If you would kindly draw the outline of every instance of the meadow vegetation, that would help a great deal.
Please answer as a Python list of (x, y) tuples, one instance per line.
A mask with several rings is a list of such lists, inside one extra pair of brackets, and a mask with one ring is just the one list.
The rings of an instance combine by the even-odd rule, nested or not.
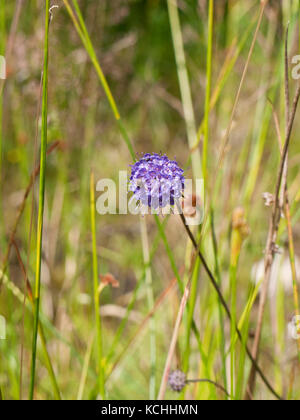
[[(300, 398), (300, 336), (297, 332), (298, 298), (300, 267), (300, 179), (299, 112), (297, 108), (300, 92), (295, 69), (300, 42), (300, 0), (294, 0), (14, 0), (0, 0), (0, 55), (6, 58), (6, 79), (0, 80), (0, 315), (6, 319), (6, 338), (0, 340), (0, 396), (4, 399), (211, 399), (296, 400)], [(204, 218), (199, 226), (184, 226), (184, 216), (101, 214), (96, 211), (97, 181), (106, 178), (119, 182), (119, 171), (130, 171), (130, 166), (144, 154), (160, 152), (177, 161), (187, 178), (205, 180), (201, 202)], [(168, 374), (175, 369), (183, 371), (189, 381), (181, 392), (173, 392), (168, 383)]]

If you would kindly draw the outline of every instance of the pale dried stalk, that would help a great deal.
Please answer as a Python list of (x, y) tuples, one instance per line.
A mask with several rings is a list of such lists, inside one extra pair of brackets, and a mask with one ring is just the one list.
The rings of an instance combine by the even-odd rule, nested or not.
[(179, 330), (183, 315), (188, 299), (190, 291), (191, 280), (189, 280), (185, 288), (181, 301), (174, 329), (165, 365), (164, 371), (158, 396), (157, 400), (162, 400), (164, 399), (168, 381), (168, 379), (171, 367), (172, 360), (174, 353), (179, 332)]

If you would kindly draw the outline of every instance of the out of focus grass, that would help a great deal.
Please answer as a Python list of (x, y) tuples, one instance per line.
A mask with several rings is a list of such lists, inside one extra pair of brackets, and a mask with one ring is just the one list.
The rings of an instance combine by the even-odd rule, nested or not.
[[(48, 148), (59, 140), (59, 145), (47, 156), (43, 242), (41, 257), (41, 285), (40, 320), (61, 396), (65, 399), (83, 398), (94, 399), (103, 394), (110, 399), (142, 399), (157, 394), (183, 289), (174, 284), (185, 284), (192, 274), (192, 291), (180, 331), (173, 367), (186, 370), (189, 379), (206, 378), (222, 384), (236, 398), (242, 398), (246, 388), (250, 363), (230, 326), (199, 262), (194, 265), (192, 250), (178, 217), (146, 218), (147, 228), (141, 241), (139, 217), (129, 215), (96, 215), (91, 233), (90, 174), (93, 168), (95, 179), (110, 178), (118, 182), (118, 170), (126, 170), (138, 153), (162, 151), (185, 167), (187, 177), (198, 176), (204, 161), (206, 218), (201, 234), (201, 247), (229, 303), (232, 298), (232, 307), (250, 349), (256, 324), (258, 290), (252, 282), (252, 268), (262, 259), (267, 238), (270, 209), (264, 206), (261, 193), (273, 191), (280, 157), (271, 101), (284, 134), (284, 37), (286, 26), (290, 22), (290, 55), (298, 54), (298, 1), (268, 1), (237, 106), (222, 167), (218, 167), (218, 159), (259, 15), (260, 0), (178, 1), (147, 0), (58, 1), (59, 9), (53, 9), (49, 35), (48, 111), (47, 126)], [(43, 61), (45, 5), (35, 0), (23, 2), (18, 20), (15, 13), (19, 2), (0, 1), (0, 55), (12, 48), (7, 64), (8, 72), (0, 100), (3, 104), (0, 128), (1, 166), (1, 258), (5, 258), (10, 236), (34, 167), (36, 116), (40, 95), (40, 83)], [(269, 299), (264, 319), (260, 359), (264, 372), (280, 394), (295, 399), (300, 397), (297, 343), (288, 334), (288, 325), (294, 314), (292, 284), (284, 285), (289, 278), (287, 225), (282, 218), (278, 243), (282, 251), (276, 294)], [(23, 302), (24, 278), (16, 250), (12, 248), (0, 295), (0, 312), (7, 320), (7, 340), (0, 340), (0, 388), (5, 399), (18, 399), (20, 395), (21, 347), (23, 351), (22, 395), (29, 393), (33, 326), (31, 306)], [(28, 280), (34, 286), (39, 188), (38, 179), (25, 207), (15, 238), (24, 266), (28, 258)], [(299, 161), (298, 122), (296, 118), (289, 156), (288, 182), (296, 260), (300, 243), (299, 218)], [(50, 399), (56, 396), (42, 346), (38, 339), (34, 397)], [(234, 260), (231, 252), (233, 245), (232, 215), (238, 206), (244, 207), (250, 232), (240, 251), (239, 259)], [(226, 399), (225, 395), (211, 384), (190, 384), (180, 396), (168, 390), (166, 398)], [(105, 287), (101, 292), (101, 326), (94, 321), (97, 273), (104, 275), (109, 272), (119, 281), (119, 288)], [(273, 398), (259, 379), (254, 398)], [(154, 296), (155, 322), (151, 327), (151, 292)], [(40, 119), (38, 145), (46, 123)], [(290, 79), (290, 90), (294, 93), (295, 81)], [(31, 216), (34, 222), (31, 242), (30, 237)], [(149, 268), (153, 280), (149, 289)], [(185, 63), (180, 62), (184, 51)]]

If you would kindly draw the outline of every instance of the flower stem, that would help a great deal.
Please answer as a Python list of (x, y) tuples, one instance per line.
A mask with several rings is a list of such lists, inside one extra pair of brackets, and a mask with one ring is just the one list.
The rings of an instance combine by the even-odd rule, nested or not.
[[(208, 265), (202, 253), (198, 247), (197, 243), (189, 227), (186, 222), (184, 215), (180, 211), (180, 216), (187, 233), (190, 238), (197, 253), (208, 276), (219, 298), (221, 303), (224, 308), (228, 318), (229, 318), (230, 322), (232, 318), (230, 310), (220, 289), (217, 282)], [(279, 400), (284, 400), (274, 389), (253, 357), (251, 352), (247, 346), (245, 346), (246, 351), (248, 356), (251, 361), (254, 368), (260, 376), (266, 386), (273, 395)], [(241, 343), (243, 344), (243, 338), (240, 330), (237, 325), (235, 327), (237, 335)]]

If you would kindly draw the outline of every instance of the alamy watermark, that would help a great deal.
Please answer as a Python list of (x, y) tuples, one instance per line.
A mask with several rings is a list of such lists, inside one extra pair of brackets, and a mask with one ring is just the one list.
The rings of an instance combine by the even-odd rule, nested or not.
[(0, 79), (6, 79), (6, 62), (5, 57), (4, 57), (0, 55)]
[(6, 321), (4, 317), (0, 315), (0, 340), (5, 340), (6, 338)]
[(292, 78), (295, 80), (299, 80), (300, 78), (300, 55), (296, 55), (292, 57), (292, 64), (294, 65), (292, 69)]
[(300, 315), (296, 315), (298, 316), (294, 316), (292, 320), (289, 324), (289, 328), (291, 337), (295, 340), (299, 340), (300, 338)]
[[(96, 208), (98, 213), (102, 215), (109, 214), (113, 215), (116, 214), (123, 215), (130, 214), (134, 215), (159, 214), (165, 215), (170, 214), (184, 214), (188, 225), (199, 225), (203, 221), (204, 213), (204, 184), (203, 179), (194, 180), (185, 178), (184, 187), (181, 198), (174, 201), (172, 191), (174, 184), (170, 184), (169, 191), (165, 185), (162, 186), (154, 180), (152, 185), (145, 185), (141, 182), (139, 189), (141, 190), (145, 189), (145, 194), (149, 199), (149, 206), (141, 202), (134, 193), (129, 190), (128, 177), (127, 171), (119, 171), (119, 178), (118, 183), (111, 179), (102, 179), (97, 182), (96, 187), (96, 191), (100, 193), (96, 202)], [(162, 194), (159, 190), (164, 188)], [(163, 200), (159, 201), (163, 195)]]

